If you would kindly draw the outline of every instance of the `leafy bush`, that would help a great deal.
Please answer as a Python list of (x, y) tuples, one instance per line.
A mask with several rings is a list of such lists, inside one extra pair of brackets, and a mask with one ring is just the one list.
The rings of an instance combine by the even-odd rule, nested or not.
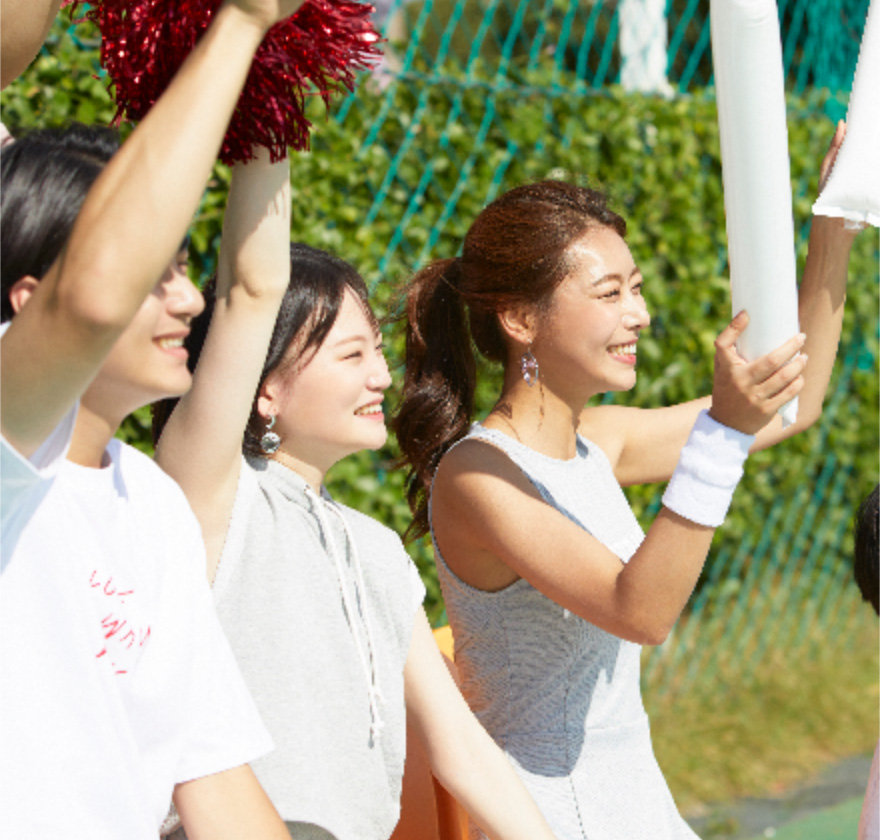
[[(634, 392), (609, 398), (637, 406), (655, 406), (694, 398), (710, 391), (713, 342), (730, 317), (717, 119), (713, 97), (701, 93), (668, 100), (611, 89), (574, 95), (556, 70), (536, 70), (523, 75), (518, 86), (491, 84), (492, 73), (478, 64), (468, 73), (431, 87), (405, 80), (382, 90), (370, 79), (328, 119), (317, 116), (311, 151), (292, 158), (293, 237), (334, 252), (355, 264), (373, 286), (375, 307), (382, 317), (395, 314), (400, 283), (425, 259), (456, 254), (470, 221), (499, 190), (544, 177), (565, 177), (607, 188), (617, 209), (630, 220), (629, 244), (646, 278), (645, 293), (653, 315), (652, 327), (640, 343), (640, 378)], [(727, 525), (716, 539), (716, 548), (735, 546), (753, 524), (749, 517), (816, 480), (827, 451), (856, 476), (841, 507), (828, 511), (829, 522), (849, 515), (877, 478), (877, 236), (873, 230), (860, 236), (853, 254), (842, 348), (856, 361), (843, 383), (845, 395), (832, 421), (753, 459)], [(108, 121), (113, 105), (95, 74), (96, 54), (91, 41), (76, 46), (62, 24), (56, 27), (49, 50), (0, 98), (4, 120), (13, 131), (78, 119)], [(362, 453), (336, 466), (328, 479), (335, 495), (402, 533), (409, 522), (401, 471), (393, 469), (397, 452), (393, 441), (378, 453)], [(789, 99), (790, 151), (796, 225), (807, 228), (820, 162), (833, 130), (823, 113), (823, 94)], [(218, 165), (192, 229), (192, 271), (201, 278), (212, 270), (218, 243), (228, 170)], [(411, 547), (429, 588), (428, 610), (435, 619), (443, 610), (428, 546), (423, 542)], [(400, 382), (403, 353), (401, 324), (385, 326), (389, 363)], [(491, 408), (500, 372), (486, 366), (477, 399), (479, 415)], [(629, 490), (634, 509), (646, 525), (657, 494), (656, 486)], [(126, 423), (122, 435), (148, 449), (143, 411)], [(805, 238), (798, 242), (799, 267), (804, 264)]]

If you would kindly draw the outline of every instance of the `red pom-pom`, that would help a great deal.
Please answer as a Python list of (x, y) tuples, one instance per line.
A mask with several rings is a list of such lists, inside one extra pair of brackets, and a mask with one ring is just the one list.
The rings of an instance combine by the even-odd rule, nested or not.
[[(327, 106), (332, 93), (354, 88), (356, 71), (367, 69), (381, 53), (376, 44), (380, 39), (369, 18), (375, 8), (357, 0), (308, 0), (296, 14), (271, 27), (257, 52), (220, 151), (220, 159), (226, 164), (253, 159), (255, 146), (268, 148), (273, 161), (283, 157), (288, 147), (308, 149), (310, 122), (304, 114), (305, 96), (319, 94)], [(99, 0), (90, 2), (84, 18), (94, 21), (102, 33), (101, 61), (115, 89), (116, 119), (141, 120), (169, 84), (174, 75), (205, 30), (223, 0)]]

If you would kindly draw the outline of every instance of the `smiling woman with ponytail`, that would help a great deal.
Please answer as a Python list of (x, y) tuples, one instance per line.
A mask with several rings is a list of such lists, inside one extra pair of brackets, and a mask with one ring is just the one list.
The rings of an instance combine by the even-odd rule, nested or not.
[(405, 399), (398, 413), (394, 429), (412, 468), (407, 497), (414, 512), (413, 530), (416, 536), (429, 532), (426, 490), (444, 452), (470, 430), (477, 370), (473, 346), (489, 361), (505, 364), (508, 349), (496, 312), (504, 308), (519, 305), (542, 306), (566, 275), (569, 267), (568, 247), (592, 225), (604, 225), (625, 236), (626, 222), (607, 207), (604, 194), (558, 181), (546, 181), (516, 189), (502, 196), (479, 216), (468, 232), (462, 257), (435, 261), (410, 280), (406, 301), (407, 329)]
[[(702, 569), (715, 528), (722, 523), (749, 451), (767, 447), (811, 424), (818, 417), (837, 346), (852, 233), (831, 219), (816, 219), (800, 294), (802, 328), (807, 331), (751, 364), (742, 359), (734, 346), (749, 319), (741, 312), (717, 339), (713, 395), (686, 404), (650, 410), (586, 404), (598, 394), (633, 388), (639, 335), (651, 323), (642, 293), (643, 278), (624, 240), (626, 225), (598, 192), (552, 180), (513, 189), (485, 208), (467, 232), (460, 258), (435, 262), (417, 273), (407, 288), (406, 377), (395, 429), (409, 472), (408, 499), (414, 515), (411, 534), (431, 533), (463, 691), (482, 724), (500, 744), (560, 840), (684, 840), (696, 836), (679, 815), (654, 756), (639, 687), (640, 644), (661, 644), (678, 618)], [(474, 350), (505, 367), (502, 391), (486, 419), (471, 426), (477, 373)], [(644, 534), (620, 486), (668, 480), (663, 509)], [(799, 422), (783, 431), (776, 410), (798, 393), (801, 407)], [(822, 167), (826, 174), (842, 138), (838, 135)]]

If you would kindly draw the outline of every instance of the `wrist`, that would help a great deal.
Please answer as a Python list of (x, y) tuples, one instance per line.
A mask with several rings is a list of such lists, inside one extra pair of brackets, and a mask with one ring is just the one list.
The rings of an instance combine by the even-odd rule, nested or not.
[(827, 249), (848, 252), (863, 226), (854, 226), (844, 218), (819, 215), (812, 216), (810, 235), (810, 247), (812, 248), (818, 245)]
[(222, 21), (228, 20), (256, 40), (257, 47), (268, 31), (275, 22), (275, 20), (242, 8), (235, 0), (225, 0), (214, 16), (212, 27), (217, 25)]
[(723, 523), (735, 489), (743, 474), (743, 466), (755, 437), (723, 425), (711, 417), (708, 411), (702, 411), (698, 416), (687, 442), (683, 448), (676, 468), (663, 496), (663, 505), (689, 521), (708, 527), (717, 527)]

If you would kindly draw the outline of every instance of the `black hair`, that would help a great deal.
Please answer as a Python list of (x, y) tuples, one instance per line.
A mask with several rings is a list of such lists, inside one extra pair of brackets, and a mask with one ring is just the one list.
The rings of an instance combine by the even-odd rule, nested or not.
[(0, 152), (0, 281), (1, 286), (0, 317), (5, 322), (15, 315), (8, 294), (16, 282), (27, 275), (40, 280), (58, 257), (67, 241), (89, 189), (119, 146), (118, 133), (112, 129), (75, 123), (63, 129), (45, 129), (34, 131), (4, 146)]
[(880, 575), (878, 575), (878, 566), (880, 551), (880, 540), (878, 540), (878, 527), (880, 527), (880, 510), (878, 510), (878, 495), (880, 495), (880, 485), (876, 485), (874, 489), (863, 501), (856, 515), (855, 523), (854, 576), (864, 600), (870, 603), (880, 616)]
[[(282, 300), (252, 406), (242, 445), (245, 452), (257, 456), (264, 455), (259, 444), (266, 423), (257, 412), (257, 395), (264, 381), (273, 371), (298, 364), (311, 351), (318, 349), (327, 337), (338, 316), (346, 289), (354, 293), (377, 332), (379, 327), (369, 306), (366, 284), (353, 266), (336, 256), (301, 243), (290, 243), (291, 280)], [(185, 343), (189, 354), (188, 365), (194, 374), (207, 335), (216, 299), (216, 278), (212, 278), (204, 287), (205, 309), (191, 324), (191, 332)], [(153, 405), (153, 439), (156, 444), (167, 421), (177, 403), (177, 399), (167, 399)], [(295, 344), (297, 349), (293, 356), (288, 355), (288, 349)]]

